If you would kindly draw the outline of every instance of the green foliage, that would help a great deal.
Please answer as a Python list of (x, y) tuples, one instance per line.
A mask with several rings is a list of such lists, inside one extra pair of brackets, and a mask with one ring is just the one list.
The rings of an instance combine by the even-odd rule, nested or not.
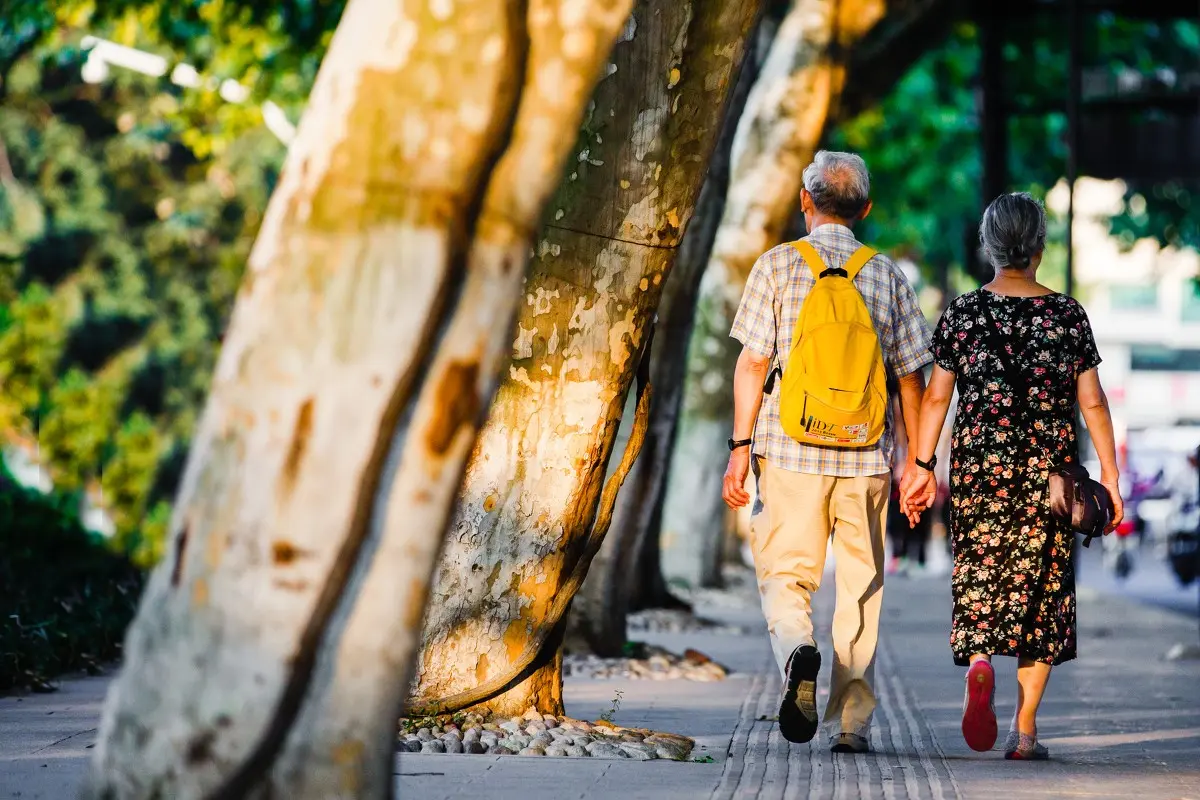
[(15, 486), (10, 477), (0, 472), (0, 567), (0, 675), (0, 691), (26, 687), (42, 690), (51, 689), (50, 679), (66, 671), (91, 670), (119, 656), (124, 630), (132, 619), (142, 584), (141, 572), (126, 559), (111, 552), (99, 538), (80, 527), (72, 501), (60, 497), (45, 496)]
[[(830, 146), (861, 152), (870, 167), (876, 206), (862, 227), (865, 239), (921, 265), (930, 281), (947, 269), (961, 269), (965, 259), (967, 238), (981, 207), (980, 185), (982, 180), (981, 139), (975, 96), (980, 57), (978, 34), (973, 24), (958, 23), (942, 46), (925, 53), (880, 104), (842, 125), (830, 138)], [(1061, 134), (1063, 123), (1061, 114), (1018, 118), (1010, 131), (1010, 167), (1013, 185), (1042, 195), (1065, 171), (1066, 153)]]
[(169, 504), (247, 258), (285, 149), (260, 123), (211, 121), (197, 127), (189, 94), (161, 79), (115, 68), (108, 80), (98, 86), (81, 82), (79, 41), (84, 31), (117, 40), (137, 39), (156, 27), (141, 27), (157, 6), (106, 6), (101, 16), (87, 2), (56, 4), (54, 16), (31, 14), (25, 26), (0, 23), (27, 36), (41, 25), (40, 39), (0, 66), (4, 99), (0, 122), (0, 441), (38, 448), (57, 488), (100, 502), (116, 521), (115, 543), (143, 566), (156, 560), (170, 515)]
[[(931, 282), (945, 270), (960, 270), (984, 199), (980, 193), (982, 174), (980, 120), (976, 112), (980, 51), (975, 25), (958, 23), (945, 42), (925, 54), (878, 105), (841, 125), (829, 137), (828, 146), (861, 152), (871, 168), (876, 207), (863, 225), (864, 238), (921, 264)], [(1066, 34), (1053, 15), (1036, 16), (1032, 29), (1020, 31), (1029, 45), (1010, 44), (1005, 53), (1005, 99), (1015, 109), (1008, 128), (1010, 188), (1042, 195), (1066, 174), (1066, 123), (1063, 92), (1067, 82)], [(1166, 27), (1102, 14), (1092, 20), (1085, 36), (1084, 63), (1105, 65), (1114, 76), (1127, 67), (1150, 73), (1163, 64), (1194, 65), (1200, 57), (1200, 24), (1181, 21)], [(1164, 243), (1200, 246), (1200, 218), (1193, 209), (1191, 196), (1184, 186), (1174, 183), (1128, 192), (1126, 209), (1111, 221), (1113, 230), (1131, 243), (1135, 238), (1154, 237)], [(1065, 281), (1065, 253), (1060, 253), (1064, 260), (1046, 280)], [(1047, 266), (1059, 256), (1047, 252)]]
[[(345, 0), (283, 0), (267, 3), (250, 0), (104, 0), (11, 0), (0, 23), (0, 75), (34, 48), (50, 49), (60, 57), (78, 53), (80, 36), (87, 33), (164, 56), (171, 67), (182, 62), (198, 70), (202, 85), (172, 94), (174, 102), (169, 121), (181, 143), (200, 159), (220, 154), (241, 136), (262, 126), (261, 102), (271, 100), (296, 120), (307, 98), (320, 63), (345, 5)], [(236, 80), (250, 92), (247, 101), (233, 104), (222, 98), (219, 87), (224, 80)]]
[(1176, 181), (1152, 186), (1147, 195), (1130, 186), (1124, 197), (1123, 211), (1110, 221), (1110, 231), (1119, 238), (1125, 247), (1131, 247), (1138, 240), (1144, 238), (1157, 238), (1165, 243), (1183, 247), (1200, 248), (1200, 213), (1195, 206), (1194, 194), (1181, 182)]

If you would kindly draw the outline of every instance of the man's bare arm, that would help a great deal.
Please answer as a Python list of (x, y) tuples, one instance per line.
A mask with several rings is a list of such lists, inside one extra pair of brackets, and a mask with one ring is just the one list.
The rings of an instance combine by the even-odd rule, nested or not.
[(733, 388), (734, 396), (734, 428), (732, 434), (734, 439), (746, 439), (752, 437), (763, 396), (763, 387), (770, 370), (770, 360), (761, 356), (744, 347), (736, 363)]
[[(763, 386), (770, 370), (770, 359), (761, 356), (744, 347), (735, 366), (733, 391), (734, 395), (734, 427), (731, 438), (743, 440), (752, 438), (763, 397)], [(723, 482), (723, 499), (732, 508), (740, 508), (750, 503), (750, 497), (744, 486), (749, 467), (750, 449), (747, 445), (732, 452)]]
[(902, 422), (908, 442), (907, 464), (912, 464), (916, 458), (927, 458), (932, 454), (922, 453), (917, 453), (917, 442), (919, 426), (919, 417), (923, 394), (925, 390), (925, 381), (923, 371), (917, 370), (907, 375), (900, 377), (898, 381), (898, 391), (901, 409)]

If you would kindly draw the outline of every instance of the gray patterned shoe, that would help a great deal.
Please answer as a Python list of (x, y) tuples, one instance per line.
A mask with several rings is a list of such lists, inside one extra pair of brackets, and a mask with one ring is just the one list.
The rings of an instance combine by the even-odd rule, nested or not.
[(831, 744), (831, 752), (836, 753), (845, 753), (860, 754), (870, 752), (870, 746), (868, 740), (864, 737), (853, 733), (845, 732), (838, 735)]
[[(1009, 760), (1019, 760), (1040, 761), (1049, 759), (1049, 753), (1046, 747), (1038, 743), (1035, 736), (1012, 731), (1006, 741), (1005, 758)], [(1011, 746), (1014, 742), (1015, 735), (1015, 746)]]

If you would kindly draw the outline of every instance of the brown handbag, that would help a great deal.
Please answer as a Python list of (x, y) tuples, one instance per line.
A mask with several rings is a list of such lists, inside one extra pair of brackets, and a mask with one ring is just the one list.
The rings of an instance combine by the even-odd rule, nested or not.
[(1115, 514), (1114, 506), (1108, 488), (1090, 478), (1087, 469), (1077, 464), (1068, 464), (1051, 470), (1049, 475), (1048, 498), (1050, 511), (1053, 516), (1065, 522), (1075, 531), (1085, 536), (1082, 544), (1088, 548), (1093, 538), (1104, 535)]
[[(1048, 504), (1051, 515), (1085, 537), (1082, 545), (1089, 547), (1093, 538), (1103, 536), (1115, 515), (1114, 504), (1107, 488), (1090, 477), (1087, 469), (1077, 463), (1068, 463), (1050, 468), (1048, 480)], [(990, 322), (989, 332), (996, 355), (1007, 375), (1009, 383), (1014, 392), (1021, 392), (1015, 396), (1022, 400), (1028, 397), (1029, 382), (1023, 380), (1006, 356), (1007, 351), (999, 336), (998, 327), (985, 298), (983, 305)], [(1019, 416), (1027, 416), (1028, 402), (1018, 402)]]

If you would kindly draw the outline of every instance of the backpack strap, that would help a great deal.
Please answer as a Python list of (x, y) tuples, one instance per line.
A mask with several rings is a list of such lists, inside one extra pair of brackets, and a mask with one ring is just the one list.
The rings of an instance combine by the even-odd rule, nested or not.
[(808, 242), (804, 240), (798, 240), (791, 243), (794, 248), (800, 253), (803, 259), (812, 272), (815, 279), (823, 277), (827, 271), (826, 265), (815, 248)]
[(869, 260), (877, 255), (877, 251), (870, 247), (865, 245), (860, 246), (840, 268), (828, 268), (816, 249), (812, 244), (804, 240), (798, 240), (791, 243), (794, 248), (799, 252), (816, 279), (832, 275), (838, 275), (853, 280)]
[(862, 245), (859, 249), (855, 251), (843, 266), (849, 279), (852, 281), (861, 270), (878, 252), (867, 245)]

